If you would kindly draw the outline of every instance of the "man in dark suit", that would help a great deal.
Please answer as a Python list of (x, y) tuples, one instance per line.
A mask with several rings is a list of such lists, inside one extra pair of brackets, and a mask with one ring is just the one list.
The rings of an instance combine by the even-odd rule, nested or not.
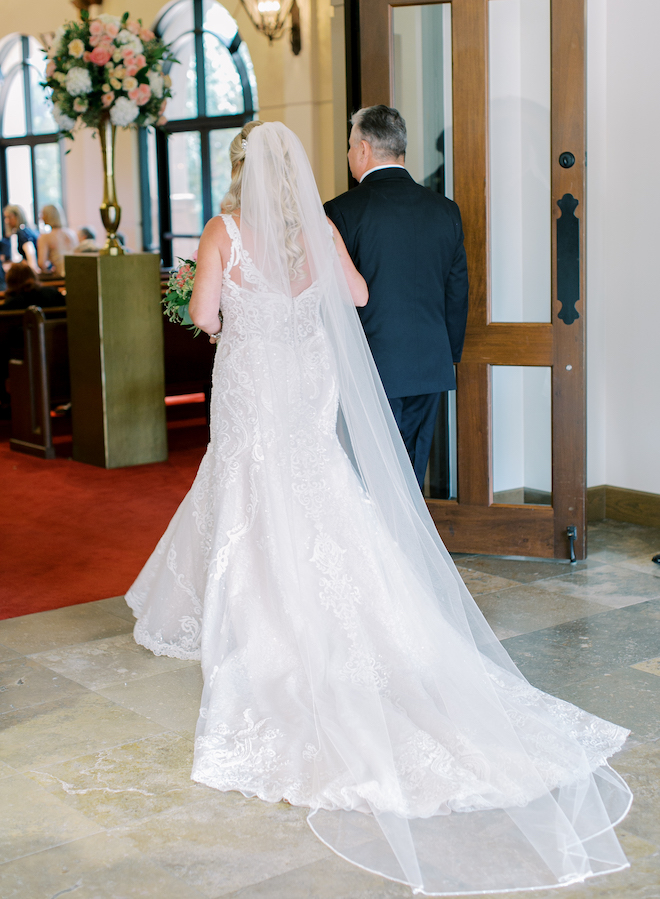
[(425, 477), (441, 393), (456, 388), (453, 364), (460, 361), (465, 333), (468, 303), (468, 280), (460, 212), (455, 202), (416, 183), (404, 167), (407, 138), (405, 124), (397, 110), (384, 106), (361, 109), (352, 118), (348, 158), (351, 172), (360, 185), (325, 204), (326, 213), (337, 227), (356, 266), (369, 286), (369, 303), (358, 310), (383, 385), (421, 487)]

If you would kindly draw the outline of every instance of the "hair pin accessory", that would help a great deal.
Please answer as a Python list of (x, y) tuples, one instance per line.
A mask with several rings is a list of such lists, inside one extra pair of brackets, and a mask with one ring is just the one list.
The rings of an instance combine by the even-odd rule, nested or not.
[(242, 148), (244, 152), (247, 148), (247, 140), (248, 139), (244, 138), (242, 140)]

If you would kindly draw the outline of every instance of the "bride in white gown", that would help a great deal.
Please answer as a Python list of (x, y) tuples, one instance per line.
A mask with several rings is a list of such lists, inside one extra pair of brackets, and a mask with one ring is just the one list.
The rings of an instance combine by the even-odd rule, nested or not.
[(318, 837), (347, 860), (428, 895), (471, 894), (564, 885), (628, 866), (612, 828), (630, 808), (630, 791), (605, 760), (622, 747), (627, 731), (533, 688), (515, 668), (466, 590), (430, 519), (361, 331), (354, 304), (366, 301), (365, 286), (325, 217), (309, 164), (299, 141), (284, 125), (250, 123), (232, 144), (233, 180), (224, 213), (207, 224), (200, 246), (191, 318), (211, 335), (223, 329), (214, 364), (210, 444), (191, 489), (126, 599), (136, 615), (135, 640), (155, 653), (202, 661), (204, 688), (195, 745), (192, 779), (218, 789), (309, 807), (309, 824)]

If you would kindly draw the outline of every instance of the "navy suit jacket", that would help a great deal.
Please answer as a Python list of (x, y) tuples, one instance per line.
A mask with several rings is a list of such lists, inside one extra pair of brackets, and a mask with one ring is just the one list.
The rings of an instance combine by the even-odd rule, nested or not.
[(464, 341), (468, 303), (468, 280), (460, 211), (454, 202), (416, 183), (404, 168), (386, 168), (371, 173), (356, 187), (325, 204), (325, 210), (340, 232), (355, 266), (365, 279), (369, 289), (369, 304), (357, 309), (388, 398), (412, 396), (439, 392), (456, 388), (453, 363), (460, 361)]

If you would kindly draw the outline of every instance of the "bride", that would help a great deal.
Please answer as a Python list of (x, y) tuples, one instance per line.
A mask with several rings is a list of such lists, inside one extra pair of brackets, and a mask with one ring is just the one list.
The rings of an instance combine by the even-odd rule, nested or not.
[(250, 122), (231, 143), (232, 181), (222, 215), (208, 222), (201, 240), (190, 317), (219, 344), (214, 362), (210, 443), (193, 485), (126, 599), (136, 615), (135, 640), (155, 653), (201, 661), (204, 683), (191, 778), (212, 788), (308, 807), (311, 830), (340, 856), (426, 895), (461, 895), (565, 885), (628, 866), (613, 829), (630, 808), (630, 791), (605, 761), (624, 744), (628, 732), (534, 688), (518, 672), (467, 592), (430, 519), (360, 327), (355, 307), (367, 301), (366, 289), (338, 234), (325, 217), (309, 163), (298, 139), (283, 124)]

